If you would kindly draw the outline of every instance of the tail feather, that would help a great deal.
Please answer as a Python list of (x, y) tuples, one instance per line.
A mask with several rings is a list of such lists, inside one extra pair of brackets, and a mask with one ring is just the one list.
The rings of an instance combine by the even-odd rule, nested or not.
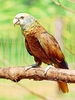
[(59, 68), (68, 69), (68, 65), (66, 61), (64, 59), (62, 62), (58, 64)]
[(61, 89), (63, 93), (68, 93), (69, 91), (67, 83), (66, 83), (62, 81), (58, 81), (57, 84), (58, 82), (59, 89)]
[[(63, 93), (68, 93), (69, 91), (67, 83), (62, 81), (58, 81), (57, 84), (58, 82), (59, 89), (61, 89)], [(64, 59), (62, 62), (57, 64), (58, 68), (67, 69), (68, 69), (68, 65), (66, 61)]]

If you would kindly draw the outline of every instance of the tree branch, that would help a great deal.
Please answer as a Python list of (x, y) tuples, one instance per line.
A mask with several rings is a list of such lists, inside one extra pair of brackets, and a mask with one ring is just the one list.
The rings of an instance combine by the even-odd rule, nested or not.
[(60, 81), (58, 80), (63, 81), (69, 83), (75, 83), (75, 70), (60, 69), (54, 68), (50, 68), (46, 75), (44, 75), (44, 68), (32, 68), (26, 71), (25, 72), (25, 67), (10, 67), (8, 68), (0, 68), (0, 78), (10, 79), (11, 80), (15, 82), (17, 82), (21, 80), (22, 79), (32, 79), (41, 81), (42, 80), (47, 80)]
[(62, 5), (59, 1), (57, 2), (56, 0), (52, 0), (55, 4), (65, 9), (66, 10), (67, 10), (75, 14), (75, 11), (66, 7), (67, 6)]
[(75, 3), (75, 0), (67, 0), (68, 2)]

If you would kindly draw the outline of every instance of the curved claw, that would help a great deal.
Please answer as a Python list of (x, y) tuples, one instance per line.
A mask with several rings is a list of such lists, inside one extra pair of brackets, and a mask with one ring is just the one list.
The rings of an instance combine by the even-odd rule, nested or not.
[(54, 66), (50, 65), (48, 65), (44, 70), (44, 75), (46, 75), (48, 70), (51, 68), (56, 68)]
[(33, 67), (34, 66), (29, 66), (25, 68), (25, 72), (26, 71)]
[(25, 71), (29, 70), (31, 68), (36, 68), (40, 67), (38, 63), (31, 65), (25, 68)]

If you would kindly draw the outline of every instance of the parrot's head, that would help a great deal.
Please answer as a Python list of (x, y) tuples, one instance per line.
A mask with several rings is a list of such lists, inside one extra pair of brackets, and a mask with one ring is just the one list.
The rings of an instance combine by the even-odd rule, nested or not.
[(23, 30), (27, 30), (34, 26), (35, 22), (35, 18), (32, 16), (26, 13), (21, 13), (17, 14), (14, 18), (13, 21), (14, 27), (16, 25), (20, 25)]

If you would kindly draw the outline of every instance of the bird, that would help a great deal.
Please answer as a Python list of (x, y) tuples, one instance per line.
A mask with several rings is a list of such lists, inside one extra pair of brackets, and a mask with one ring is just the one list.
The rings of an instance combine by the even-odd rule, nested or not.
[[(48, 65), (48, 66), (51, 65), (52, 65), (57, 68), (68, 69), (69, 69), (63, 53), (57, 41), (54, 37), (53, 35), (52, 35), (43, 27), (41, 25), (36, 19), (36, 18), (31, 15), (27, 13), (20, 13), (16, 15), (15, 16), (13, 20), (14, 27), (15, 25), (19, 25), (21, 28), (22, 33), (25, 38), (25, 45), (27, 50), (30, 55), (34, 57), (35, 63), (36, 64), (30, 65), (27, 69), (34, 67), (32, 68), (36, 67), (35, 68), (39, 66), (40, 68), (40, 66), (42, 63), (42, 62)], [(67, 83), (62, 81), (57, 81), (59, 88), (63, 93), (68, 93), (69, 91)], [(48, 70), (48, 68), (46, 68), (45, 72), (49, 71)]]

